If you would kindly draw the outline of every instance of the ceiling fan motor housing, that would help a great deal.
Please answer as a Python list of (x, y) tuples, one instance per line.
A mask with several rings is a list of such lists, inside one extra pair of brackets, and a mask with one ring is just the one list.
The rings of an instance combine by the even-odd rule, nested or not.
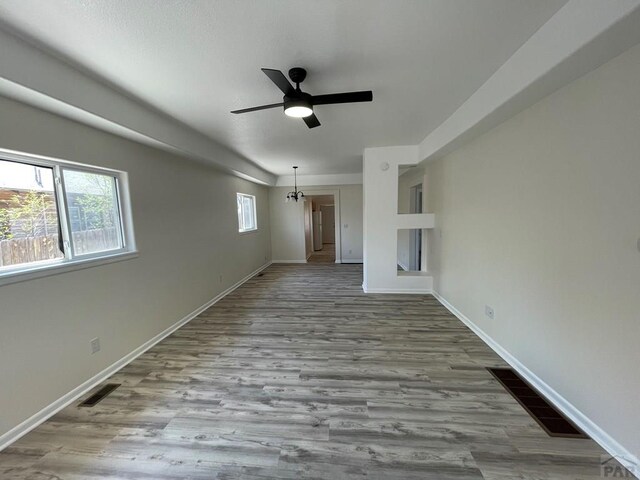
[(311, 95), (300, 91), (296, 91), (295, 96), (288, 96), (286, 94), (283, 98), (284, 108), (285, 111), (290, 108), (295, 107), (304, 107), (312, 109)]
[(301, 83), (305, 80), (307, 73), (307, 71), (303, 68), (299, 67), (295, 67), (290, 69), (288, 73), (289, 77), (293, 83), (297, 84)]

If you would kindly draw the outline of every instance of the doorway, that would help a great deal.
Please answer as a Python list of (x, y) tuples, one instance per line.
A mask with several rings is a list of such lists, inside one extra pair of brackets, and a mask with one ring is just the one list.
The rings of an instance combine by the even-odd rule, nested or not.
[(307, 262), (312, 263), (334, 263), (336, 260), (335, 236), (336, 220), (334, 195), (311, 195), (306, 197), (307, 204), (305, 208), (310, 214), (310, 235), (311, 249), (307, 248), (310, 253), (307, 258)]

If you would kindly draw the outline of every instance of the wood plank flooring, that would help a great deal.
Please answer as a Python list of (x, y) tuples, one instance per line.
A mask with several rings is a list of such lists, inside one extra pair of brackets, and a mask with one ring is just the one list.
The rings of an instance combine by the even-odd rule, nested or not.
[(310, 263), (334, 263), (336, 255), (335, 244), (330, 244), (324, 243), (322, 250), (314, 251), (308, 259), (307, 262)]
[(76, 402), (0, 453), (0, 479), (316, 479), (409, 480), (414, 479), (559, 480), (600, 478), (600, 455), (604, 453), (592, 440), (550, 438), (484, 368), (505, 365), (490, 349), (431, 296), (366, 295), (361, 292), (362, 267), (358, 265), (273, 265), (107, 380), (123, 385), (93, 408), (78, 408)]

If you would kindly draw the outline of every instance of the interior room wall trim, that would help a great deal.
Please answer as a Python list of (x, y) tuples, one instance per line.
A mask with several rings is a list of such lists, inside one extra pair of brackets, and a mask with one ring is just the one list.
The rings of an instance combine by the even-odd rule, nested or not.
[(550, 386), (536, 375), (466, 316), (434, 290), (432, 294), (440, 303), (478, 336), (486, 344), (544, 396), (548, 400), (578, 426), (611, 455), (615, 457), (624, 467), (634, 472), (640, 465), (640, 459), (629, 451)]
[(359, 259), (341, 259), (343, 260), (339, 263), (348, 264), (361, 264), (363, 263), (363, 259), (361, 258), (357, 258)]
[(431, 294), (432, 290), (420, 288), (368, 288), (363, 282), (363, 289), (364, 293), (404, 294)]
[(4, 449), (66, 407), (127, 365), (168, 336), (195, 318), (200, 314), (272, 264), (274, 262), (267, 262), (260, 267), (237, 282), (163, 331), (152, 338), (125, 356), (75, 388), (4, 434), (0, 436), (0, 452)]

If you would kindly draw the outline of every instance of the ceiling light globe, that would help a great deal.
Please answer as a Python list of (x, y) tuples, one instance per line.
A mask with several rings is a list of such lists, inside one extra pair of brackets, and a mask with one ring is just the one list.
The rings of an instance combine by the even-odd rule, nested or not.
[(299, 106), (292, 106), (285, 108), (284, 112), (288, 116), (296, 118), (302, 118), (307, 117), (313, 114), (313, 110), (306, 106), (297, 105)]

